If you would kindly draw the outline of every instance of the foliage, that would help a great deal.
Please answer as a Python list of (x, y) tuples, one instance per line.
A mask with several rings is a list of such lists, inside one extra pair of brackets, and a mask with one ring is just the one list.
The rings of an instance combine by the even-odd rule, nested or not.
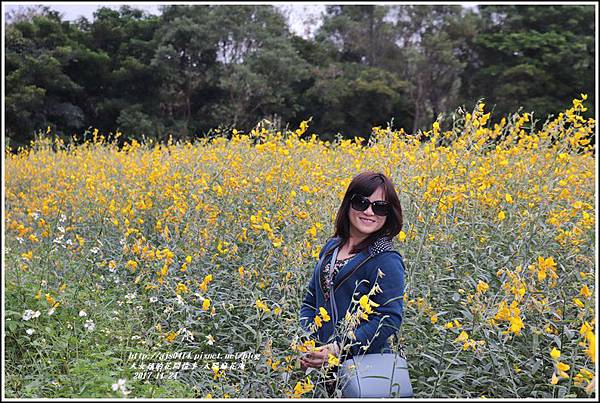
[(496, 123), (521, 107), (543, 122), (581, 92), (590, 94), (590, 111), (594, 110), (594, 8), (588, 5), (514, 6), (482, 6), (472, 10), (450, 5), (328, 5), (314, 37), (304, 39), (291, 34), (287, 22), (277, 7), (261, 5), (167, 5), (157, 17), (126, 5), (117, 10), (101, 7), (90, 22), (85, 17), (73, 22), (62, 21), (61, 16), (47, 7), (30, 7), (10, 14), (6, 26), (6, 138), (14, 148), (28, 144), (37, 132), (50, 126), (65, 139), (88, 130), (93, 125), (106, 132), (122, 132), (125, 139), (153, 138), (164, 143), (170, 136), (180, 140), (206, 136), (217, 126), (251, 129), (257, 120), (267, 119), (281, 127), (295, 127), (309, 115), (314, 129), (325, 139), (332, 139), (339, 132), (346, 138), (371, 136), (370, 127), (394, 123), (415, 133), (437, 119), (445, 129), (451, 124), (450, 113), (460, 105), (471, 105), (483, 98), (492, 110), (491, 120)]
[[(484, 97), (487, 103), (495, 105), (495, 112), (500, 115), (522, 107), (530, 111), (534, 111), (543, 122), (549, 114), (557, 115), (556, 103), (564, 103), (580, 94), (579, 88), (590, 88), (594, 82), (594, 62), (594, 38), (588, 34), (595, 28), (592, 21), (593, 9), (584, 6), (570, 7), (553, 5), (547, 7), (525, 6), (481, 6), (481, 13), (486, 25), (473, 41), (477, 57), (466, 70), (464, 77), (469, 84), (462, 90), (469, 97)], [(590, 93), (590, 103), (595, 104), (595, 95)], [(489, 82), (497, 83), (490, 87)], [(584, 116), (591, 116), (590, 111)]]
[[(585, 95), (553, 120), (538, 128), (529, 115), (516, 113), (499, 123), (492, 123), (482, 103), (469, 113), (457, 110), (450, 131), (434, 122), (429, 130), (412, 135), (375, 126), (370, 140), (336, 138), (332, 141), (319, 140), (304, 121), (297, 130), (278, 131), (262, 123), (248, 133), (236, 130), (224, 136), (162, 144), (132, 140), (119, 147), (118, 139), (95, 130), (77, 147), (45, 131), (31, 147), (6, 151), (5, 258), (6, 396), (10, 398), (105, 397), (327, 397), (322, 377), (336, 362), (330, 359), (326, 368), (306, 374), (299, 369), (298, 352), (309, 347), (302, 342), (297, 313), (320, 248), (332, 232), (335, 213), (352, 176), (370, 168), (390, 175), (401, 197), (405, 226), (395, 241), (407, 264), (404, 320), (398, 338), (405, 347), (416, 397), (465, 397), (522, 398), (594, 397), (592, 376), (596, 373), (594, 148), (587, 139), (596, 128), (593, 119), (583, 119)], [(180, 353), (249, 353), (254, 358), (192, 360), (199, 365), (175, 371), (177, 379), (144, 378), (139, 366), (174, 360), (136, 359), (136, 354)], [(363, 313), (377, 315), (377, 307), (360, 297)]]

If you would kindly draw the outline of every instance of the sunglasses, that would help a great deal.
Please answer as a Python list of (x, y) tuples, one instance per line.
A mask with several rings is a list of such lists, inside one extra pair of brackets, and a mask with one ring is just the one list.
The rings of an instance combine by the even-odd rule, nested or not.
[(351, 198), (351, 207), (358, 211), (365, 211), (371, 206), (374, 214), (380, 216), (387, 216), (389, 213), (390, 204), (386, 201), (376, 201), (372, 202), (366, 197), (362, 195), (358, 194), (354, 194)]

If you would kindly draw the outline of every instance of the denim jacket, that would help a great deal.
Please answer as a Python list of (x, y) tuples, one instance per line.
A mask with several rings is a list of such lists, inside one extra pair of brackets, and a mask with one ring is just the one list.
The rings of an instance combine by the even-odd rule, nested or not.
[[(315, 268), (300, 310), (300, 324), (306, 332), (311, 333), (310, 327), (322, 306), (326, 310), (332, 320), (322, 322), (322, 326), (310, 335), (320, 344), (326, 344), (336, 341), (339, 346), (353, 344), (348, 353), (352, 356), (366, 353), (383, 352), (389, 351), (388, 337), (396, 333), (402, 322), (405, 266), (401, 255), (393, 250), (391, 241), (386, 238), (380, 238), (350, 259), (335, 276), (332, 287), (335, 299), (335, 307), (330, 297), (327, 301), (321, 288), (320, 275), (331, 258), (335, 247), (341, 246), (342, 238), (330, 238), (319, 253), (319, 261)], [(368, 320), (361, 319), (354, 331), (355, 340), (341, 334), (340, 324), (348, 310), (353, 313), (361, 296), (367, 295), (374, 286), (376, 281), (381, 291), (371, 295), (368, 299), (380, 305), (371, 309), (375, 312), (368, 315)], [(337, 322), (338, 332), (334, 328), (334, 322)]]

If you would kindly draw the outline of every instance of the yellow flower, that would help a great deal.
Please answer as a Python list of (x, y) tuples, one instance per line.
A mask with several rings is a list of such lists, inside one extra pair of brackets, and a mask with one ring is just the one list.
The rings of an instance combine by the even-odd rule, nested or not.
[(339, 365), (340, 363), (340, 362), (339, 358), (334, 355), (330, 353), (328, 355), (328, 363), (330, 367), (334, 367)]
[(260, 309), (264, 311), (265, 312), (270, 312), (270, 308), (268, 308), (268, 306), (259, 299), (257, 299), (255, 303), (255, 306)]
[(545, 269), (546, 268), (540, 268), (537, 274), (538, 281), (540, 282), (544, 280), (547, 276)]
[(556, 359), (560, 358), (561, 353), (560, 350), (559, 350), (554, 347), (551, 351), (550, 354), (550, 355), (554, 360), (558, 360)]
[(570, 368), (571, 367), (567, 364), (560, 362), (559, 361), (556, 365), (559, 370), (562, 371), (568, 371)]
[(205, 276), (202, 282), (203, 283), (200, 283), (199, 287), (202, 291), (206, 292), (208, 288), (208, 284), (213, 280), (213, 278), (212, 274), (209, 274)]
[(359, 303), (361, 307), (366, 314), (369, 314), (373, 312), (371, 308), (372, 307), (377, 307), (380, 305), (376, 303), (372, 301), (371, 301), (367, 295), (364, 295), (360, 297)]
[(434, 324), (438, 322), (438, 318), (436, 314), (432, 314), (434, 315), (431, 315), (430, 319), (432, 324)]
[(307, 340), (301, 345), (300, 345), (297, 347), (298, 351), (303, 352), (311, 351), (315, 349), (316, 345), (315, 340)]
[(518, 316), (513, 316), (515, 317), (511, 317), (509, 330), (514, 333), (516, 334), (520, 334), (520, 330), (524, 327), (524, 325), (520, 317)]
[(323, 327), (322, 326), (322, 321), (320, 316), (318, 314), (314, 319), (314, 323), (316, 324), (317, 328)]
[(542, 269), (549, 269), (553, 270), (557, 265), (553, 258), (554, 257), (544, 258), (540, 256), (538, 258), (538, 264), (541, 270)]
[(464, 342), (468, 340), (469, 338), (469, 337), (466, 331), (462, 331), (458, 337), (453, 341), (458, 342)]
[(47, 302), (50, 306), (54, 308), (59, 306), (60, 303), (55, 300), (49, 293), (46, 293), (45, 296)]
[(309, 378), (307, 377), (305, 382), (297, 382), (297, 383), (294, 388), (294, 395), (296, 396), (300, 396), (313, 390), (314, 386)]
[(130, 260), (126, 263), (126, 266), (131, 269), (131, 271), (135, 272), (138, 266), (138, 263), (136, 261)]
[(323, 321), (326, 322), (327, 322), (330, 320), (330, 316), (328, 314), (327, 310), (320, 306), (319, 311)]
[(574, 304), (578, 306), (578, 307), (583, 309), (585, 306), (581, 300), (577, 298), (574, 298), (573, 301)]
[(188, 287), (184, 284), (180, 283), (178, 283), (175, 290), (176, 294), (184, 293), (188, 293), (189, 291)]
[(209, 298), (205, 298), (202, 304), (202, 308), (204, 311), (208, 311), (209, 309), (211, 304), (211, 300)]
[(165, 337), (165, 340), (166, 338), (167, 342), (172, 343), (175, 338), (177, 337), (178, 333), (179, 332), (170, 331)]
[(587, 333), (593, 329), (591, 325), (586, 321), (581, 325), (580, 332), (581, 336), (585, 337)]
[(585, 336), (585, 340), (586, 339), (588, 343), (588, 347), (585, 351), (586, 354), (592, 361), (595, 365), (596, 359), (596, 342), (595, 335), (593, 331), (588, 331)]
[(587, 285), (585, 285), (581, 288), (580, 293), (580, 295), (586, 298), (588, 298), (592, 296), (592, 294)]
[(558, 383), (558, 379), (556, 375), (556, 373), (553, 373), (550, 383), (553, 385), (556, 385)]
[(498, 214), (498, 218), (501, 222), (502, 221), (506, 218), (506, 215), (504, 211), (500, 211)]
[(486, 282), (479, 280), (479, 281), (476, 288), (477, 292), (481, 293), (485, 293), (489, 288), (489, 286)]

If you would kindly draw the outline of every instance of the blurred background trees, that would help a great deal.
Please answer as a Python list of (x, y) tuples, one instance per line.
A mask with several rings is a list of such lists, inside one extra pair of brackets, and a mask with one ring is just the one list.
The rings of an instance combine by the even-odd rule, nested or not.
[(51, 125), (53, 131), (69, 137), (94, 127), (106, 132), (122, 132), (124, 138), (189, 138), (208, 135), (215, 128), (249, 131), (262, 119), (293, 127), (312, 116), (311, 131), (328, 140), (340, 133), (345, 137), (369, 137), (372, 126), (384, 126), (389, 122), (410, 132), (426, 129), (438, 118), (442, 121), (460, 105), (470, 109), (481, 98), (492, 112), (492, 123), (521, 108), (541, 121), (569, 107), (572, 99), (587, 92), (590, 115), (595, 104), (594, 59), (594, 7), (590, 5), (509, 5), (466, 8), (455, 5), (330, 5), (326, 7), (321, 24), (313, 38), (293, 35), (281, 10), (269, 5), (168, 5), (158, 17), (126, 5), (117, 10), (100, 7), (92, 20), (63, 21), (59, 14), (45, 7), (29, 8), (9, 16), (5, 30), (5, 136), (12, 147), (28, 144), (36, 132)]

